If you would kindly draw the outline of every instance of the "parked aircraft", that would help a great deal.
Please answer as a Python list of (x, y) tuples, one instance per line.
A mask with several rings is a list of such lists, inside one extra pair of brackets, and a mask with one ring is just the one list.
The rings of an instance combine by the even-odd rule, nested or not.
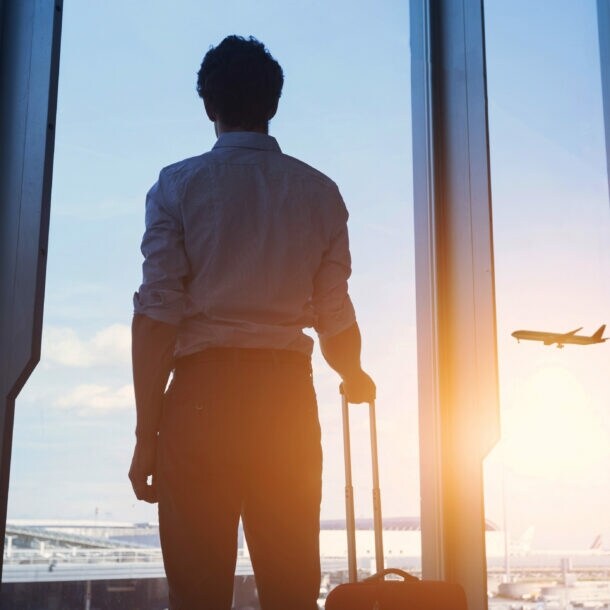
[(541, 341), (546, 345), (551, 345), (556, 343), (558, 348), (563, 348), (565, 344), (587, 345), (606, 342), (607, 338), (602, 338), (606, 325), (604, 324), (594, 333), (590, 336), (575, 334), (583, 328), (581, 327), (566, 333), (557, 333), (526, 330), (516, 330), (512, 334), (518, 341), (523, 340)]
[(530, 549), (527, 554), (535, 556), (571, 557), (576, 558), (586, 557), (592, 559), (596, 557), (603, 556), (610, 557), (610, 549), (605, 548), (603, 542), (603, 536), (601, 533), (596, 535), (591, 544), (588, 548), (574, 549), (548, 549), (544, 550), (538, 549)]

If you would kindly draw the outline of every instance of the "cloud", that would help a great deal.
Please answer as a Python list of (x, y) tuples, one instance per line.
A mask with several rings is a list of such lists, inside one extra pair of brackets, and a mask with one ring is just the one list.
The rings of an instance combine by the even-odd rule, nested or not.
[(117, 389), (113, 389), (107, 386), (95, 384), (82, 384), (77, 386), (70, 392), (55, 401), (56, 406), (66, 409), (76, 409), (82, 414), (89, 414), (92, 412), (104, 412), (128, 409), (133, 407), (134, 403), (134, 392), (133, 387), (130, 383)]
[(44, 362), (73, 367), (109, 366), (118, 366), (130, 363), (131, 336), (129, 326), (120, 324), (113, 324), (99, 331), (89, 339), (82, 339), (73, 328), (65, 327), (46, 327), (43, 335), (42, 358)]

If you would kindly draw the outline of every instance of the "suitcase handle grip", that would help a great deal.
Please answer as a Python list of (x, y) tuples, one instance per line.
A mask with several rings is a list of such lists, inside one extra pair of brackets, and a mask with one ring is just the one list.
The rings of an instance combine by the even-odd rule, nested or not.
[(381, 571), (363, 580), (363, 582), (371, 582), (380, 580), (384, 580), (386, 576), (391, 574), (399, 576), (405, 581), (415, 581), (419, 582), (418, 578), (412, 575), (407, 572), (397, 568), (389, 568)]

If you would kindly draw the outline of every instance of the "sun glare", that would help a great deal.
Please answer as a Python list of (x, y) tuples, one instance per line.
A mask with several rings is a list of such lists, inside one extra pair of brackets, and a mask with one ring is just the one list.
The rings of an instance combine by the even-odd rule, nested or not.
[(590, 474), (604, 467), (607, 450), (607, 440), (597, 418), (586, 389), (569, 370), (559, 367), (545, 367), (538, 370), (522, 383), (516, 391), (511, 406), (504, 410), (502, 426), (506, 466), (519, 474), (550, 479), (565, 480)]

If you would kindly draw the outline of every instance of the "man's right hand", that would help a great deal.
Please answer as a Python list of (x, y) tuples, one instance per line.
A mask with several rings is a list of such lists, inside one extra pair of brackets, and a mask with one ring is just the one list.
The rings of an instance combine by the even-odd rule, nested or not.
[[(149, 503), (155, 503), (158, 501), (155, 477), (157, 445), (157, 436), (147, 441), (137, 441), (134, 452), (128, 477), (129, 476), (135, 494), (138, 500), (143, 500)], [(151, 477), (152, 481), (149, 483), (148, 478)]]
[(376, 388), (375, 384), (369, 375), (361, 369), (358, 373), (343, 379), (340, 388), (341, 393), (345, 395), (349, 403), (359, 404), (360, 403), (369, 403), (375, 400), (376, 396)]

